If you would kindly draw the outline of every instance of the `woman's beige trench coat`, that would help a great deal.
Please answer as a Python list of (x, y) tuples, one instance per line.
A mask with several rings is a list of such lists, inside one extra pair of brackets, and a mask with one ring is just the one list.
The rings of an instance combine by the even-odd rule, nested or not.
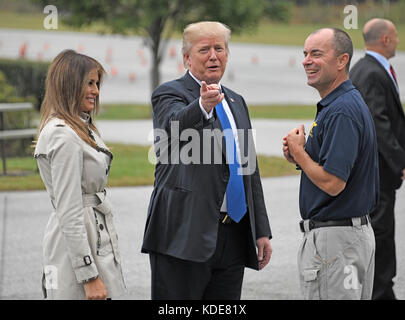
[[(39, 171), (51, 200), (54, 210), (51, 214), (45, 230), (43, 242), (43, 286), (45, 298), (54, 299), (85, 299), (84, 282), (99, 275), (106, 287), (108, 298), (115, 298), (125, 292), (125, 286), (122, 274), (120, 258), (117, 241), (117, 235), (113, 224), (111, 207), (106, 196), (105, 187), (107, 182), (112, 155), (97, 134), (91, 132), (99, 148), (95, 149), (86, 143), (62, 120), (54, 118), (48, 122), (41, 132), (36, 146), (34, 155), (37, 160)], [(87, 114), (82, 114), (83, 120), (87, 122), (91, 121)]]

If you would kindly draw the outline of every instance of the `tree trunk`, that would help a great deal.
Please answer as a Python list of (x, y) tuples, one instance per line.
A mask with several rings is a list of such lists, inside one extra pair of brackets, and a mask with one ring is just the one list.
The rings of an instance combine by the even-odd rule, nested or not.
[(152, 91), (157, 88), (160, 83), (160, 60), (161, 60), (159, 56), (159, 48), (155, 46), (153, 46), (152, 51), (152, 61), (151, 80), (151, 87)]
[(148, 30), (149, 38), (149, 44), (152, 54), (151, 80), (151, 86), (152, 92), (160, 83), (160, 64), (162, 57), (161, 51), (162, 51), (161, 45), (161, 41), (162, 33), (164, 25), (164, 20), (162, 17), (158, 17), (151, 23)]

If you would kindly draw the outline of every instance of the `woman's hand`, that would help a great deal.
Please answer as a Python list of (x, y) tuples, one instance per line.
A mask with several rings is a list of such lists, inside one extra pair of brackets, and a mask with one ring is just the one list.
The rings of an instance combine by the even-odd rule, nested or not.
[(105, 300), (107, 297), (107, 291), (105, 286), (101, 279), (98, 276), (97, 278), (88, 282), (84, 284), (84, 287), (87, 301), (88, 300)]

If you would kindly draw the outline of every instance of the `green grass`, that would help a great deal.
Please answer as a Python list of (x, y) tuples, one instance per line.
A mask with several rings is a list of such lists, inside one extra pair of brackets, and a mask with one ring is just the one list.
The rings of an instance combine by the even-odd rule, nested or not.
[[(315, 106), (303, 105), (253, 105), (249, 106), (249, 110), (251, 118), (284, 119), (313, 119), (315, 114), (316, 109)], [(104, 104), (100, 113), (95, 120), (124, 120), (147, 119), (151, 119), (151, 105), (125, 104)]]
[(104, 120), (116, 120), (145, 119), (149, 119), (152, 117), (151, 110), (151, 105), (135, 104), (103, 104), (100, 112), (95, 119)]
[[(43, 25), (44, 18), (46, 17), (46, 14), (38, 13), (21, 13), (9, 11), (0, 11), (0, 28), (24, 29), (37, 30), (46, 30)], [(79, 29), (65, 24), (58, 18), (58, 30), (49, 30), (49, 32), (66, 31), (98, 32), (102, 32), (108, 30), (101, 24), (95, 24)]]
[(300, 174), (300, 171), (296, 171), (296, 166), (288, 162), (282, 157), (268, 156), (264, 156), (258, 155), (258, 163), (260, 174), (262, 178), (267, 177), (275, 177)]
[(108, 144), (109, 147), (114, 156), (111, 168), (108, 186), (128, 186), (149, 185), (153, 184), (154, 172), (154, 165), (149, 162), (148, 157), (148, 153), (151, 147), (133, 145), (117, 144)]
[[(288, 24), (264, 22), (260, 24), (255, 30), (252, 30), (240, 35), (232, 35), (232, 41), (237, 42), (271, 44), (303, 47), (305, 40), (309, 34), (318, 29), (325, 27), (335, 27), (342, 28), (341, 25), (326, 24), (324, 25), (302, 24)], [(360, 28), (357, 30), (347, 30), (353, 42), (354, 47), (360, 49), (364, 47), (364, 44)], [(397, 50), (401, 50), (399, 46)], [(405, 50), (405, 45), (402, 49)]]
[(307, 119), (311, 120), (315, 118), (316, 109), (315, 105), (253, 105), (248, 107), (251, 118), (277, 119)]
[[(154, 166), (149, 162), (148, 157), (149, 147), (133, 145), (115, 144), (108, 144), (114, 155), (108, 185), (107, 187), (152, 185), (154, 180)], [(0, 176), (0, 191), (19, 190), (37, 190), (45, 188), (38, 172), (35, 159), (30, 157), (12, 158), (7, 159), (7, 172), (14, 175), (7, 176)], [(259, 167), (261, 172), (261, 177), (270, 177), (292, 175), (297, 174), (295, 167), (282, 158), (278, 157), (258, 156)]]
[[(343, 28), (342, 22), (318, 24), (306, 23), (292, 23), (286, 24), (267, 21), (261, 21), (256, 29), (248, 30), (242, 34), (233, 34), (231, 38), (232, 42), (258, 43), (267, 44), (288, 45), (303, 46), (306, 37), (314, 30), (324, 27), (334, 27)], [(0, 11), (0, 28), (32, 29), (33, 30), (45, 30), (43, 26), (43, 21), (46, 15), (41, 13), (20, 13), (9, 11)], [(68, 31), (93, 32), (109, 32), (104, 25), (100, 23), (78, 29), (64, 24), (59, 18), (58, 23), (58, 30), (52, 30), (49, 32)], [(346, 30), (352, 38), (355, 48), (362, 49), (364, 45), (361, 32), (362, 24), (359, 23), (359, 29)], [(396, 24), (397, 30), (399, 35), (405, 34), (405, 24)], [(400, 41), (397, 51), (405, 51), (405, 41)], [(181, 38), (181, 32), (175, 32), (173, 38)], [(129, 34), (135, 35), (137, 33), (129, 32)]]
[[(309, 34), (318, 29), (326, 27), (330, 27), (343, 28), (342, 23), (309, 24), (298, 23), (296, 24), (289, 24), (266, 22), (261, 22), (256, 29), (248, 31), (239, 35), (233, 34), (230, 40), (235, 42), (254, 43), (285, 45), (291, 45), (303, 47), (305, 40)], [(362, 34), (362, 26), (360, 23), (358, 29), (344, 30), (348, 33), (352, 40), (353, 44), (356, 49), (364, 49), (364, 42)], [(405, 34), (405, 24), (395, 24), (400, 38)], [(405, 41), (400, 41), (397, 48), (398, 51), (405, 51)]]
[(0, 27), (3, 28), (33, 29), (34, 30), (43, 29), (43, 20), (45, 16), (44, 14), (36, 14), (18, 13), (6, 11), (0, 11)]

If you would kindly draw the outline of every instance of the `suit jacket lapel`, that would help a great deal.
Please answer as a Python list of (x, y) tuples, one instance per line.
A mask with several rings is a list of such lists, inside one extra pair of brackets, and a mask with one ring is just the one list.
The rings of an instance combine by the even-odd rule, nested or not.
[(247, 121), (247, 116), (246, 118), (244, 107), (238, 103), (236, 97), (233, 97), (233, 94), (226, 87), (222, 87), (225, 94), (225, 98), (231, 111), (235, 121), (237, 129), (245, 129), (249, 128), (249, 125)]
[[(241, 102), (239, 98), (235, 97), (231, 91), (224, 87), (222, 87), (225, 94), (225, 98), (228, 104), (234, 118), (235, 123), (238, 130), (239, 130), (243, 130), (243, 135), (240, 135), (238, 131), (238, 135), (240, 156), (242, 161), (241, 166), (244, 167), (248, 166), (249, 159), (248, 155), (249, 151), (249, 143), (254, 143), (251, 141), (249, 141), (249, 136), (248, 131), (250, 128), (249, 116), (247, 115), (244, 107)], [(243, 175), (243, 179), (246, 191), (247, 190), (247, 186), (250, 180), (250, 175)]]
[(395, 99), (397, 103), (397, 106), (401, 108), (402, 110), (402, 105), (400, 99), (399, 94), (395, 85), (392, 79), (385, 69), (373, 56), (366, 54), (366, 58), (372, 63), (376, 64), (380, 69), (386, 78), (388, 80), (390, 89), (394, 92)]
[[(248, 146), (248, 133), (247, 131), (250, 127), (249, 119), (247, 115), (244, 107), (240, 101), (240, 99), (234, 96), (233, 92), (226, 88), (227, 87), (222, 87), (225, 94), (225, 98), (227, 102), (233, 116), (238, 132), (238, 136), (240, 152), (246, 154), (246, 150), (241, 146)], [(239, 130), (243, 130), (243, 134), (241, 135), (242, 132)]]
[(187, 71), (185, 75), (183, 76), (183, 80), (185, 84), (186, 89), (192, 94), (195, 99), (199, 97), (200, 95), (200, 86), (190, 75), (188, 71)]

